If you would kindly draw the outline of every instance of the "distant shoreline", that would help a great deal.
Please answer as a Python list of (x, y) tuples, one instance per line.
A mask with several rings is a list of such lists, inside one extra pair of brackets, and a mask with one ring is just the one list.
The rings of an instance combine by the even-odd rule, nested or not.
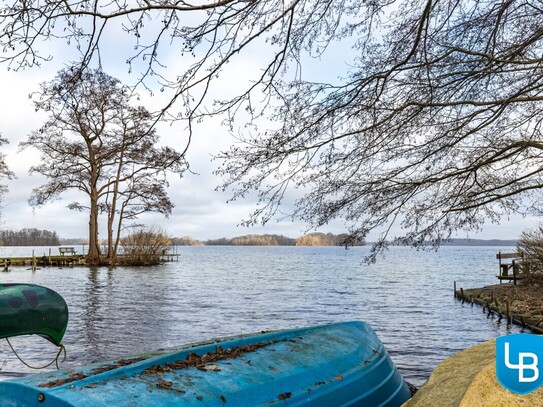
[(516, 246), (519, 240), (515, 239), (507, 240), (493, 239), (453, 239), (449, 242), (442, 243), (442, 246)]

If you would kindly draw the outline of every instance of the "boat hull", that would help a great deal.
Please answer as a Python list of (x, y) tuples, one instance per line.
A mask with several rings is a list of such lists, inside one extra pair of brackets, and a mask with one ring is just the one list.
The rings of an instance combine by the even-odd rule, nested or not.
[(0, 405), (5, 406), (145, 406), (212, 405), (253, 406), (278, 404), (293, 406), (399, 406), (410, 397), (410, 391), (372, 328), (363, 322), (347, 322), (338, 324), (233, 337), (193, 344), (177, 349), (154, 352), (138, 356), (32, 376), (8, 382), (0, 382)]
[(68, 323), (68, 308), (63, 298), (56, 292), (48, 288), (31, 284), (0, 284), (0, 338), (8, 338), (16, 336), (36, 334), (42, 336), (59, 347)]

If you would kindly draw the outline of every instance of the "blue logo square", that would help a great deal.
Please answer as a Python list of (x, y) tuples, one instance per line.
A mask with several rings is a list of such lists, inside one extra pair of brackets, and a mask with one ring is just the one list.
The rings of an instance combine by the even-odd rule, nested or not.
[(515, 334), (500, 337), (496, 339), (496, 376), (501, 385), (513, 392), (521, 395), (530, 393), (536, 390), (543, 385), (543, 372), (540, 371), (543, 367), (543, 337), (537, 335), (527, 334)]

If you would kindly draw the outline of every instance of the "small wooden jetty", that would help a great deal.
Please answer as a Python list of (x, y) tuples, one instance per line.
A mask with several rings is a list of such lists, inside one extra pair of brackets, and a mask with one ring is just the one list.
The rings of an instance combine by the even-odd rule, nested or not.
[[(517, 280), (524, 278), (530, 274), (530, 264), (524, 260), (524, 253), (503, 253), (499, 252), (496, 256), (496, 258), (499, 262), (499, 273), (496, 277), (499, 279), (500, 283), (504, 280), (512, 281), (516, 286)], [(510, 262), (506, 260), (511, 259)]]
[(15, 266), (26, 267), (30, 267), (34, 268), (39, 267), (49, 267), (53, 266), (62, 267), (80, 265), (85, 265), (85, 256), (76, 254), (66, 255), (45, 255), (40, 256), (16, 257), (0, 257), (0, 267), (2, 267), (3, 271), (8, 271), (10, 267)]
[(178, 262), (179, 260), (179, 256), (181, 256), (177, 253), (164, 253), (160, 255), (161, 262)]

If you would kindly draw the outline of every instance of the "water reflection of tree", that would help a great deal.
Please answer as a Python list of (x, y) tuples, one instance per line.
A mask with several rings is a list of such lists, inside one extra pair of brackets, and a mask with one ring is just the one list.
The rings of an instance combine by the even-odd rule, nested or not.
[(81, 338), (75, 341), (82, 340), (85, 354), (79, 363), (110, 359), (124, 355), (153, 350), (151, 344), (156, 343), (158, 334), (162, 339), (160, 346), (164, 346), (165, 338), (170, 336), (170, 345), (174, 346), (193, 339), (189, 336), (175, 338), (172, 332), (185, 331), (186, 325), (179, 322), (187, 319), (186, 308), (180, 305), (179, 294), (176, 282), (165, 266), (143, 268), (138, 267), (96, 268), (89, 268), (84, 287), (84, 292), (79, 311), (81, 318)]
[(107, 333), (103, 330), (104, 326), (103, 322), (107, 322), (104, 312), (108, 309), (104, 307), (105, 299), (111, 294), (112, 282), (111, 272), (108, 271), (106, 284), (100, 279), (100, 268), (92, 267), (88, 269), (86, 284), (84, 288), (84, 297), (83, 306), (81, 310), (82, 326), (84, 330), (85, 348), (87, 353), (86, 357), (88, 361), (101, 360), (107, 356), (107, 349), (103, 346), (108, 344), (106, 337)]

